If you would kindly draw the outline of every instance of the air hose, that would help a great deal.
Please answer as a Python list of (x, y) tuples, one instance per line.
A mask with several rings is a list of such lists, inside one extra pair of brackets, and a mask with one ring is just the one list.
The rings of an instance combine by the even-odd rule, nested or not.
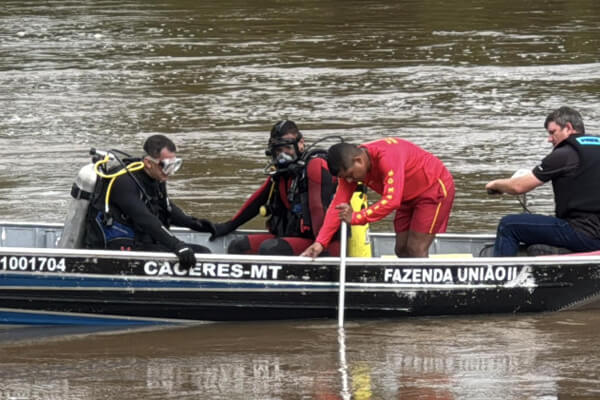
[(133, 162), (129, 164), (125, 167), (115, 172), (110, 174), (106, 174), (99, 170), (101, 166), (108, 163), (111, 159), (108, 153), (104, 158), (95, 163), (94, 168), (95, 173), (102, 178), (110, 179), (107, 189), (105, 200), (105, 213), (108, 214), (109, 212), (109, 200), (112, 187), (115, 180), (120, 176), (129, 173), (133, 172), (138, 171), (144, 168), (144, 164), (143, 161), (139, 161)]

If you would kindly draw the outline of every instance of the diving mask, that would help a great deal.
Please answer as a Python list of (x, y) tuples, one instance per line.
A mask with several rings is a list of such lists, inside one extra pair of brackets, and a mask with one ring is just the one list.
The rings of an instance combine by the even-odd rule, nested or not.
[(292, 155), (285, 152), (281, 152), (275, 156), (274, 157), (274, 163), (277, 168), (284, 168), (288, 166), (297, 160), (297, 157)]
[(174, 174), (181, 168), (183, 161), (181, 158), (176, 157), (160, 160), (155, 159), (149, 156), (147, 158), (158, 165), (161, 169), (164, 174), (168, 176)]
[(298, 147), (298, 140), (295, 138), (291, 139), (271, 139), (269, 142), (269, 147), (265, 155), (272, 157), (272, 165), (279, 169), (284, 168), (298, 160), (298, 156), (299, 152)]

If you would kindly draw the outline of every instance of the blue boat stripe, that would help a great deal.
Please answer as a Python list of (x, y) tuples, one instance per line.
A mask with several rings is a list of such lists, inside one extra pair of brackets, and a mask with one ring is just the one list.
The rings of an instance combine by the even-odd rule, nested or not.
[(163, 325), (186, 324), (198, 324), (204, 322), (198, 321), (155, 318), (132, 317), (106, 314), (73, 313), (69, 312), (42, 311), (21, 309), (0, 308), (0, 322), (10, 324), (70, 325), (122, 325)]

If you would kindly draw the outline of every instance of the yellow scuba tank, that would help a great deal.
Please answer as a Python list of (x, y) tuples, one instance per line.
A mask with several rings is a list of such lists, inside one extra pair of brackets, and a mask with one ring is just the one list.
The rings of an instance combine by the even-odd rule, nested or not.
[[(369, 225), (368, 223), (364, 225), (351, 225), (351, 235), (348, 240), (348, 255), (351, 257), (372, 257), (372, 249), (369, 236)], [(368, 207), (366, 188), (364, 184), (359, 182), (350, 202), (353, 211), (359, 211)]]

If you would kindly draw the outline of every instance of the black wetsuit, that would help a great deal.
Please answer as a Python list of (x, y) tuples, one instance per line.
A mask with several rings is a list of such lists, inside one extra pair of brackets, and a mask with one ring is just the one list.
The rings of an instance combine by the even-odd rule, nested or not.
[[(85, 246), (89, 248), (107, 248), (112, 249), (152, 251), (173, 251), (183, 243), (168, 230), (171, 225), (183, 226), (200, 231), (206, 231), (199, 220), (186, 214), (174, 204), (170, 203), (166, 188), (166, 183), (157, 181), (141, 170), (132, 173), (144, 190), (145, 196), (129, 174), (122, 175), (116, 179), (111, 190), (109, 200), (109, 214), (105, 216), (104, 207), (108, 180), (104, 179), (99, 183), (102, 187), (99, 191), (100, 195), (93, 201), (88, 214), (88, 228), (86, 232)], [(191, 245), (195, 252), (211, 252), (208, 248), (198, 245)], [(120, 235), (114, 235), (115, 227), (124, 233)], [(133, 232), (127, 233), (127, 227)]]

